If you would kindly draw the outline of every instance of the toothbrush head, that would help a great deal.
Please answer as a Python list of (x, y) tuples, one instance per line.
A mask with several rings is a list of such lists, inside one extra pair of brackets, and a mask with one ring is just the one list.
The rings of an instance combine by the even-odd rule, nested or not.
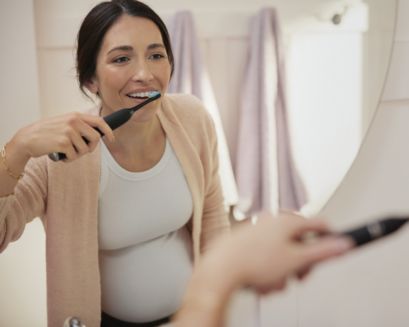
[(157, 99), (161, 96), (160, 92), (156, 91), (151, 91), (148, 97), (150, 99), (152, 98)]

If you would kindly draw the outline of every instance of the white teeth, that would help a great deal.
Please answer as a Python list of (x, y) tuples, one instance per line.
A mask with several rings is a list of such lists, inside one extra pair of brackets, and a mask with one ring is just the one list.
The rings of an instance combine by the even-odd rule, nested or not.
[(142, 98), (149, 97), (152, 92), (137, 92), (135, 93), (131, 93), (127, 95), (134, 98)]

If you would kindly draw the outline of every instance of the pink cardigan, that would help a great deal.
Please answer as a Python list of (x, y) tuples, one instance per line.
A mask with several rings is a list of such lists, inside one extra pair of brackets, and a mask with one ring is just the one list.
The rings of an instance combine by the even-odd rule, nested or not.
[[(45, 156), (30, 160), (26, 167), (25, 175), (15, 188), (15, 195), (0, 198), (0, 251), (4, 250), (10, 242), (17, 240), (23, 232), (26, 223), (37, 217), (41, 217), (46, 231), (47, 291), (48, 327), (60, 327), (67, 316), (77, 316), (89, 327), (99, 327), (101, 310), (100, 302), (101, 296), (98, 257), (98, 195), (100, 172), (100, 147), (93, 152), (71, 163), (53, 162)], [(186, 95), (167, 95), (162, 98), (162, 107), (158, 112), (158, 116), (169, 140), (182, 166), (193, 197), (193, 214), (189, 224), (192, 237), (194, 258), (196, 263), (200, 254), (213, 238), (230, 227), (224, 205), (218, 173), (217, 141), (213, 123), (207, 112), (196, 98)]]

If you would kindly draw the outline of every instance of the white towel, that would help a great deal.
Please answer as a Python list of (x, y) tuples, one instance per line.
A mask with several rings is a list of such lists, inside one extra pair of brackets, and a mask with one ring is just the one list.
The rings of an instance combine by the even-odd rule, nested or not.
[(280, 39), (279, 26), (275, 9), (271, 8), (262, 8), (251, 23), (249, 59), (242, 92), (238, 133), (238, 145), (235, 171), (239, 194), (238, 210), (250, 215), (262, 210), (276, 212), (280, 209), (286, 209), (299, 210), (306, 200), (305, 190), (292, 159), (286, 112), (284, 55)]
[(201, 99), (214, 121), (218, 140), (218, 150), (220, 166), (219, 172), (226, 206), (230, 206), (236, 204), (238, 199), (237, 189), (230, 157), (222, 124), (214, 93), (211, 86), (209, 78), (202, 62), (200, 47), (198, 42), (192, 13), (188, 11), (181, 11), (174, 14), (167, 23), (171, 40), (175, 63), (175, 70), (169, 88), (169, 93), (189, 93), (194, 95)]

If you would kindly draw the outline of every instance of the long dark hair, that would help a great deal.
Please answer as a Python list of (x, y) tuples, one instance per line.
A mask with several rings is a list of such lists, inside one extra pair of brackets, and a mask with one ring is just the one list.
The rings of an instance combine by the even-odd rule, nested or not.
[(171, 67), (171, 77), (174, 69), (174, 59), (169, 34), (165, 24), (162, 20), (148, 5), (136, 0), (113, 0), (111, 1), (103, 2), (93, 7), (84, 19), (79, 30), (77, 38), (77, 56), (76, 61), (77, 77), (81, 91), (86, 94), (84, 87), (95, 75), (97, 56), (101, 47), (102, 41), (105, 35), (109, 29), (123, 14), (127, 14), (131, 16), (147, 18), (153, 22), (159, 28)]

